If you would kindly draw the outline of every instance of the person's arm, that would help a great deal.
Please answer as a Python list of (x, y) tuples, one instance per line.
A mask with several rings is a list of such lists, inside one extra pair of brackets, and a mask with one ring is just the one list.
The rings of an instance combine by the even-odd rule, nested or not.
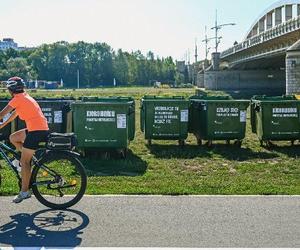
[[(13, 111), (10, 115), (10, 116), (7, 120), (2, 123), (0, 123), (0, 129), (1, 129), (14, 120), (18, 116), (16, 112), (17, 111)], [(0, 119), (1, 117), (0, 121), (1, 119), (2, 121), (5, 116), (6, 115), (10, 113), (10, 112), (7, 111), (11, 110), (11, 107), (9, 106), (5, 107), (0, 113)], [(8, 108), (6, 107), (10, 107)]]
[(8, 119), (2, 123), (0, 123), (0, 129), (1, 129), (11, 122), (15, 119), (16, 119), (18, 115), (17, 114), (14, 110), (13, 114), (12, 112), (10, 116), (9, 118), (10, 119)]
[(10, 113), (15, 109), (9, 105), (7, 105), (0, 113), (0, 120), (4, 120), (2, 119), (8, 114)]

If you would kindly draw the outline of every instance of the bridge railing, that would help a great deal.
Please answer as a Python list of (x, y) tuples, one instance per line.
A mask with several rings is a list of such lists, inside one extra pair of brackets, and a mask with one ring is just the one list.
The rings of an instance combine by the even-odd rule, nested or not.
[(226, 57), (242, 51), (254, 46), (286, 34), (300, 29), (300, 16), (283, 23), (278, 25), (273, 28), (263, 32), (240, 43), (226, 50), (221, 53), (221, 58), (225, 58)]

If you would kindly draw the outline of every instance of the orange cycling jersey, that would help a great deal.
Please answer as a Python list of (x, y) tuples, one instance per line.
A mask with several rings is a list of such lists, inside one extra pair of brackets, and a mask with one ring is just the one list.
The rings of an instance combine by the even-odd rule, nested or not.
[(21, 93), (15, 95), (8, 105), (15, 109), (16, 112), (20, 119), (25, 121), (26, 125), (27, 128), (29, 132), (34, 131), (40, 131), (49, 130), (47, 120), (43, 114), (40, 107), (36, 101), (26, 93)]

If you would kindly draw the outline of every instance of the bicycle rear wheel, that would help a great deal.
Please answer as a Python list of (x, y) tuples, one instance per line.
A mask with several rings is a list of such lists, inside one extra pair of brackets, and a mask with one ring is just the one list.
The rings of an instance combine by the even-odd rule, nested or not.
[(64, 152), (52, 151), (44, 156), (33, 170), (32, 175), (32, 191), (39, 202), (48, 207), (54, 209), (65, 209), (71, 207), (81, 200), (85, 192), (87, 184), (87, 177), (83, 166), (76, 156)]

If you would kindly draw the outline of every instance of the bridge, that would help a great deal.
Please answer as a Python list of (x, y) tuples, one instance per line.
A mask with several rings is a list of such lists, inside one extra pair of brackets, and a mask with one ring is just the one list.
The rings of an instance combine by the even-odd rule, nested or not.
[(286, 94), (300, 93), (300, 0), (282, 0), (276, 2), (261, 14), (255, 21), (247, 33), (243, 41), (226, 50), (219, 54), (213, 54), (212, 64), (218, 66), (211, 70), (206, 72), (204, 85), (210, 89), (216, 89), (249, 90), (254, 88), (262, 92), (273, 90), (278, 94)]

